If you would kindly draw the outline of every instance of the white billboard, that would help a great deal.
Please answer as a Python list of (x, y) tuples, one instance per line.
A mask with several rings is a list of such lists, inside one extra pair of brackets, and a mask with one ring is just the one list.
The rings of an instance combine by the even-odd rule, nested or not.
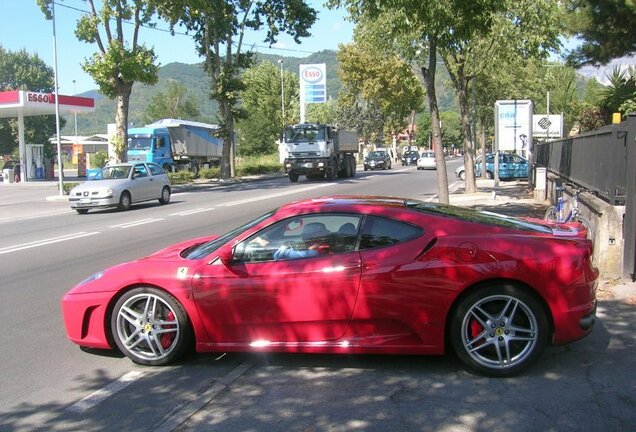
[(305, 105), (309, 103), (323, 103), (327, 101), (326, 86), (326, 64), (299, 64), (300, 80), (300, 97), (301, 123), (305, 123)]
[(531, 100), (502, 100), (495, 103), (495, 140), (496, 148), (500, 151), (512, 151), (516, 153), (521, 153), (529, 150), (529, 147), (532, 142), (532, 125), (533, 105)]
[(563, 138), (563, 115), (553, 115), (541, 114), (539, 115), (533, 115), (533, 134), (534, 138)]

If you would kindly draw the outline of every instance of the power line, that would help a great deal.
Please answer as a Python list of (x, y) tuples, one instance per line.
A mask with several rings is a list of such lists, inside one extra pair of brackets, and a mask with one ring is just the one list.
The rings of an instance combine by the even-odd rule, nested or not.
[[(285, 48), (266, 46), (245, 42), (244, 44), (252, 47), (276, 51), (280, 51), (295, 52), (309, 54), (314, 54), (317, 52), (313, 51)], [(185, 36), (192, 38), (190, 35), (184, 32), (173, 31), (169, 29), (160, 28), (155, 26), (151, 26), (143, 24), (140, 24), (140, 26), (146, 29), (168, 33), (172, 35)], [(54, 1), (53, 3), (57, 6), (76, 11), (87, 15), (91, 15), (91, 12), (80, 8), (68, 5)], [(131, 21), (126, 20), (122, 20), (122, 22), (131, 25), (135, 25), (135, 23)], [(233, 42), (233, 45), (237, 46), (237, 42)]]

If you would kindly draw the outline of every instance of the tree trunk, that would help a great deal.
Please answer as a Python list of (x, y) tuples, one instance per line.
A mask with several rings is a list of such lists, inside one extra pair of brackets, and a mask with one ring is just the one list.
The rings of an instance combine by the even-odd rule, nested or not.
[(220, 179), (226, 179), (231, 178), (232, 175), (230, 162), (231, 158), (231, 144), (232, 140), (231, 131), (229, 130), (228, 119), (230, 118), (229, 109), (226, 101), (219, 101), (219, 113), (223, 123), (223, 143), (222, 156), (220, 170)]
[(437, 56), (436, 55), (436, 39), (432, 38), (429, 44), (429, 68), (421, 67), (422, 73), (426, 86), (431, 116), (432, 143), (435, 155), (437, 171), (436, 169), (438, 196), (438, 201), (445, 204), (449, 204), (449, 194), (447, 173), (442, 143), (441, 134), (439, 111), (436, 95), (435, 78)]
[(465, 186), (465, 193), (473, 193), (477, 191), (475, 175), (475, 144), (471, 138), (470, 116), (469, 105), (467, 95), (467, 85), (468, 81), (465, 76), (461, 68), (455, 80), (462, 122), (462, 131), (464, 143)]
[(128, 137), (127, 133), (130, 96), (133, 84), (132, 82), (128, 83), (122, 83), (118, 86), (117, 109), (115, 121), (116, 125), (116, 134), (115, 151), (116, 157), (119, 162), (127, 162), (127, 141)]

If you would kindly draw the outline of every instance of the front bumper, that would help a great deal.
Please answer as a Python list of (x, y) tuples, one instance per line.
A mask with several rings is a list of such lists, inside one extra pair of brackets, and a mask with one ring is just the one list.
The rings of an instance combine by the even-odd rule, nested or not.
[(113, 207), (118, 205), (118, 201), (112, 195), (107, 197), (99, 198), (69, 198), (69, 204), (72, 209), (85, 209), (104, 208)]
[(287, 173), (294, 172), (298, 174), (308, 174), (315, 173), (319, 172), (324, 173), (328, 165), (328, 159), (324, 158), (300, 158), (296, 159), (285, 159), (284, 164), (286, 174)]
[(106, 328), (106, 322), (107, 306), (112, 293), (92, 293), (88, 294), (66, 294), (62, 299), (61, 306), (67, 338), (77, 345), (90, 348), (107, 349), (113, 348), (108, 340)]

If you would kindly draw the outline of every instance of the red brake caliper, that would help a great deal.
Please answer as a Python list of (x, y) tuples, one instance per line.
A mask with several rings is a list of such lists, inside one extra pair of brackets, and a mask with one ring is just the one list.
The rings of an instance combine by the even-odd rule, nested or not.
[(482, 325), (476, 320), (473, 319), (470, 324), (470, 335), (473, 339), (479, 335), (480, 334), (481, 334), (484, 329)]
[[(175, 332), (166, 333), (162, 334), (160, 340), (161, 340), (161, 344), (164, 349), (168, 348), (173, 342), (175, 338), (176, 334)], [(175, 314), (171, 311), (167, 314), (166, 319), (168, 321), (175, 321)], [(167, 329), (176, 328), (176, 325), (167, 325), (163, 327)]]

